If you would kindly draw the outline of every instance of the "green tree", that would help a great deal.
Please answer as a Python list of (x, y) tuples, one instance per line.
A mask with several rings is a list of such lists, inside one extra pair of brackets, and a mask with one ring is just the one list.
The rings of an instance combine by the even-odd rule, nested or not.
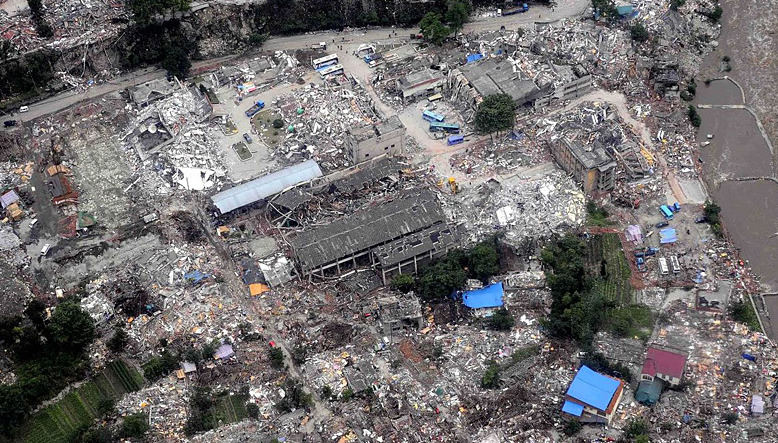
[(93, 321), (90, 317), (76, 302), (70, 301), (65, 301), (56, 306), (48, 326), (48, 336), (57, 344), (67, 349), (76, 350), (82, 350), (95, 338), (95, 327)]
[(491, 133), (508, 130), (514, 126), (516, 105), (510, 96), (506, 94), (495, 94), (486, 96), (479, 105), (475, 115), (475, 127), (478, 132), (491, 135)]
[(407, 293), (412, 290), (415, 284), (415, 281), (412, 275), (408, 274), (399, 274), (392, 279), (391, 283), (391, 287), (403, 293)]
[(170, 74), (183, 79), (187, 76), (191, 67), (191, 61), (189, 60), (189, 56), (186, 49), (171, 45), (170, 44), (167, 48), (166, 54), (161, 63), (162, 68), (166, 70)]
[(695, 128), (699, 128), (701, 125), (701, 118), (695, 106), (691, 105), (689, 105), (687, 110), (687, 114), (689, 119), (691, 123)]
[(442, 18), (440, 14), (432, 12), (428, 12), (422, 19), (419, 24), (419, 28), (421, 29), (423, 35), (426, 40), (439, 46), (451, 32), (451, 29), (446, 26), (442, 23)]
[(149, 21), (151, 17), (157, 14), (162, 14), (168, 11), (184, 11), (189, 9), (190, 1), (188, 0), (130, 0), (127, 5), (132, 13), (135, 20), (140, 23), (145, 23)]
[(631, 37), (634, 41), (641, 43), (647, 41), (649, 38), (649, 32), (642, 23), (637, 23), (630, 27), (630, 31)]
[(124, 418), (119, 431), (119, 436), (127, 438), (140, 438), (144, 436), (149, 429), (148, 419), (145, 413), (139, 412), (140, 413), (131, 414)]
[(491, 329), (502, 331), (507, 331), (511, 329), (514, 325), (515, 321), (507, 309), (501, 308), (491, 316), (488, 320), (488, 324)]
[(635, 438), (641, 435), (648, 435), (649, 431), (648, 425), (646, 421), (642, 419), (631, 419), (627, 424), (624, 429), (624, 436), (627, 438)]
[(272, 366), (276, 369), (283, 369), (284, 365), (284, 353), (280, 348), (276, 347), (272, 347), (269, 351), (269, 356)]
[(564, 431), (563, 429), (564, 434), (568, 436), (572, 436), (576, 434), (580, 431), (582, 427), (581, 423), (577, 420), (570, 420), (565, 424)]
[(448, 296), (454, 291), (463, 288), (467, 280), (467, 274), (456, 261), (447, 258), (431, 266), (426, 267), (423, 271), (418, 281), (419, 296), (426, 301), (434, 301), (441, 300)]
[(499, 258), (495, 242), (485, 242), (477, 245), (468, 252), (468, 260), (470, 276), (478, 279), (486, 284), (491, 277), (499, 272)]
[(612, 0), (592, 0), (593, 9), (597, 12), (603, 17), (607, 19), (612, 22), (618, 18), (618, 11), (615, 2)]
[(109, 350), (116, 353), (122, 352), (125, 348), (127, 344), (128, 340), (128, 335), (126, 331), (121, 326), (117, 326), (114, 331), (114, 333), (111, 337), (106, 344)]
[(246, 409), (248, 417), (253, 419), (257, 419), (259, 416), (260, 410), (259, 406), (256, 403), (250, 402), (246, 404)]
[(30, 320), (37, 329), (41, 331), (44, 330), (44, 326), (46, 315), (46, 305), (41, 301), (36, 298), (31, 300), (25, 309), (24, 313)]
[(445, 19), (448, 23), (455, 36), (461, 31), (464, 25), (468, 21), (471, 11), (471, 7), (469, 3), (459, 0), (451, 0), (448, 4), (448, 8), (446, 12)]

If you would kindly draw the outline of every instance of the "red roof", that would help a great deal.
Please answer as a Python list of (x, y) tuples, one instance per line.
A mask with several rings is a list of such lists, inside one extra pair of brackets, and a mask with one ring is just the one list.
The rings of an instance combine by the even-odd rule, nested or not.
[(687, 357), (685, 355), (649, 346), (646, 357), (642, 370), (642, 374), (647, 374), (653, 376), (660, 374), (681, 379), (683, 374)]

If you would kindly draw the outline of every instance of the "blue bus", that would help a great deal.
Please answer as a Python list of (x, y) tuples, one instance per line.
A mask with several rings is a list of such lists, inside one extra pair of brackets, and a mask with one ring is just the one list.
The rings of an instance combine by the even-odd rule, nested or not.
[(422, 115), (423, 119), (431, 123), (436, 122), (440, 123), (444, 122), (445, 118), (444, 116), (425, 110), (422, 113)]
[(443, 132), (457, 134), (460, 132), (460, 126), (457, 124), (445, 123), (434, 122), (430, 123), (429, 132)]
[(453, 135), (448, 137), (447, 141), (447, 145), (451, 146), (459, 144), (464, 142), (464, 136), (460, 135)]
[(660, 210), (665, 218), (669, 220), (673, 218), (673, 213), (667, 205), (662, 205), (661, 207), (660, 205)]

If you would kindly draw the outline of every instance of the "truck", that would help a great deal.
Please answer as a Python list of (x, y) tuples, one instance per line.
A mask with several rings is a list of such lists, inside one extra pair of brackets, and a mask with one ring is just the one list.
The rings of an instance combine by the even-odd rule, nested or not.
[(660, 249), (656, 248), (650, 247), (645, 249), (635, 250), (633, 253), (636, 258), (642, 258), (651, 256), (655, 255), (658, 251)]
[(423, 39), (423, 34), (421, 33), (414, 33), (410, 34), (410, 40), (419, 39)]
[(639, 271), (642, 272), (645, 270), (645, 260), (643, 257), (640, 257), (636, 258), (636, 264)]
[(245, 114), (248, 118), (252, 118), (255, 115), (261, 110), (265, 107), (265, 102), (261, 100), (257, 100), (254, 105), (247, 110), (246, 109)]
[(524, 3), (517, 6), (511, 7), (504, 9), (498, 9), (498, 15), (505, 16), (511, 15), (519, 13), (523, 13), (528, 12), (529, 8), (528, 4)]
[(323, 41), (320, 42), (311, 46), (311, 49), (318, 50), (326, 50), (327, 48), (327, 43)]
[(664, 257), (660, 257), (658, 261), (659, 261), (659, 264), (661, 275), (668, 275), (669, 273), (668, 264), (667, 266), (667, 261)]

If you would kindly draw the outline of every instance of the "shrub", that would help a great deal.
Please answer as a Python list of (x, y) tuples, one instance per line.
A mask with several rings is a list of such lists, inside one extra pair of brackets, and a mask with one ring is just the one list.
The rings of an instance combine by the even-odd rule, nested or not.
[(402, 274), (395, 276), (392, 280), (391, 285), (394, 289), (398, 290), (403, 293), (407, 293), (412, 290), (415, 284), (415, 281), (412, 275), (408, 274)]
[(282, 119), (278, 118), (274, 120), (273, 119), (272, 125), (274, 128), (279, 129), (283, 127), (284, 125), (284, 123)]
[(259, 412), (260, 412), (259, 406), (255, 403), (251, 402), (246, 404), (247, 415), (251, 418), (256, 420), (259, 416)]
[(277, 347), (272, 347), (269, 352), (269, 356), (271, 361), (271, 365), (276, 369), (284, 369), (284, 355), (281, 349)]
[(630, 34), (632, 39), (637, 42), (646, 42), (649, 38), (649, 33), (647, 29), (640, 23), (635, 23), (630, 29)]
[(146, 414), (141, 412), (127, 416), (123, 421), (120, 428), (119, 435), (126, 438), (139, 438), (146, 434), (150, 426), (149, 426)]
[(701, 118), (697, 111), (696, 107), (692, 105), (688, 106), (687, 114), (691, 123), (695, 128), (699, 128), (701, 125)]
[(564, 428), (563, 431), (565, 435), (570, 437), (576, 434), (581, 430), (582, 426), (578, 420), (571, 420), (566, 423)]
[(506, 331), (512, 329), (515, 323), (515, 321), (507, 309), (501, 308), (491, 316), (488, 320), (488, 325), (492, 330)]
[(491, 360), (488, 364), (488, 366), (481, 380), (481, 387), (485, 389), (495, 389), (499, 387), (500, 383), (500, 367), (495, 361)]

